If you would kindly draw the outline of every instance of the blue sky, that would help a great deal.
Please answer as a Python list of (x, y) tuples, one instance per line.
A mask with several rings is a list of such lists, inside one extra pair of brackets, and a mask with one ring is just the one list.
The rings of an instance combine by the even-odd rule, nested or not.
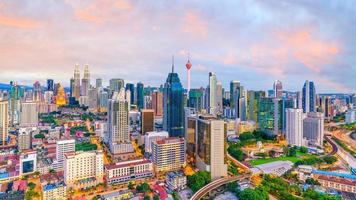
[(81, 1), (48, 1), (44, 0), (22, 1), (0, 1), (0, 83), (15, 80), (22, 84), (28, 84), (38, 80), (44, 84), (46, 78), (52, 78), (67, 86), (75, 64), (89, 64), (93, 80), (100, 76), (106, 84), (110, 78), (124, 78), (126, 82), (135, 82), (141, 81), (146, 85), (157, 86), (163, 84), (171, 67), (171, 54), (175, 55), (175, 69), (179, 74), (184, 86), (186, 86), (186, 76), (185, 65), (189, 51), (193, 66), (191, 71), (192, 87), (206, 86), (208, 82), (208, 71), (215, 72), (220, 82), (227, 88), (230, 80), (238, 80), (248, 89), (259, 89), (266, 90), (271, 88), (274, 80), (281, 80), (286, 90), (300, 90), (305, 79), (314, 80), (318, 92), (356, 92), (356, 27), (356, 1), (349, 0), (337, 1), (250, 0), (240, 1), (125, 1), (121, 0)]

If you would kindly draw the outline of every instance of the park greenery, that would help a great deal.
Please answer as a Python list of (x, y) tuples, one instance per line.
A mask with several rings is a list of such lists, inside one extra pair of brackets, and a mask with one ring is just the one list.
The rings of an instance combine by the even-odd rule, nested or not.
[(274, 142), (276, 138), (275, 136), (268, 135), (268, 134), (260, 130), (255, 130), (252, 132), (246, 132), (242, 133), (239, 135), (239, 139), (241, 143), (242, 147), (243, 146), (256, 143), (257, 141), (268, 142)]
[(352, 131), (356, 131), (356, 122), (353, 123), (341, 125), (341, 128)]
[(211, 180), (210, 173), (206, 171), (198, 171), (198, 172), (192, 175), (187, 177), (188, 182), (188, 186), (194, 193), (206, 185), (211, 182)]
[(245, 156), (242, 150), (241, 149), (241, 144), (239, 143), (230, 143), (227, 150), (230, 155), (234, 158), (239, 161), (243, 161), (244, 160)]
[(337, 157), (333, 156), (327, 156), (323, 157), (324, 162), (326, 162), (328, 164), (332, 164), (336, 162), (338, 160)]
[(314, 185), (320, 185), (320, 183), (316, 180), (312, 178), (307, 178), (305, 182), (307, 183), (305, 184)]
[(45, 115), (40, 115), (39, 117), (41, 122), (47, 124), (53, 124), (58, 125), (58, 123), (53, 114), (47, 114)]
[(269, 199), (268, 194), (265, 190), (260, 189), (262, 188), (251, 189), (253, 188), (248, 188), (244, 190), (237, 193), (238, 198), (241, 200), (267, 200)]
[(84, 143), (76, 144), (75, 146), (75, 150), (78, 151), (86, 151), (97, 150), (97, 145), (95, 144), (93, 144), (89, 142), (82, 142)]
[(148, 183), (143, 183), (141, 184), (136, 186), (136, 190), (141, 193), (145, 193), (150, 192), (152, 191)]
[(35, 135), (34, 138), (38, 139), (42, 139), (46, 137), (45, 136), (43, 133), (39, 133)]
[(25, 195), (25, 200), (32, 200), (32, 199), (40, 197), (39, 193), (34, 191), (34, 190), (36, 186), (36, 184), (32, 182), (30, 182), (30, 184), (29, 182), (27, 186), (28, 188), (28, 189)]
[(237, 166), (232, 162), (231, 162), (228, 168), (228, 171), (234, 175), (238, 175), (238, 173)]

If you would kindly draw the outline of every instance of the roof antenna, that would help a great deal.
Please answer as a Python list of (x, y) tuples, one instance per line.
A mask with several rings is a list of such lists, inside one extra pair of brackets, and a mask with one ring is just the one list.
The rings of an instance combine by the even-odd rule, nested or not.
[(172, 73), (174, 73), (174, 55), (172, 55)]

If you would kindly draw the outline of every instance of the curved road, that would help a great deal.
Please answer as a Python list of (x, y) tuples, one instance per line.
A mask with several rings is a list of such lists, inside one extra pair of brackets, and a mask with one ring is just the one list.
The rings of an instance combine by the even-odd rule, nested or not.
[(333, 142), (329, 135), (325, 135), (325, 140), (331, 145), (333, 149), (332, 152), (331, 152), (327, 155), (330, 156), (335, 155), (338, 151), (338, 147), (334, 141)]
[(190, 199), (191, 200), (199, 200), (211, 191), (216, 189), (225, 184), (236, 181), (250, 178), (250, 175), (241, 175), (239, 176), (230, 177), (222, 178), (218, 179), (208, 184), (195, 193)]

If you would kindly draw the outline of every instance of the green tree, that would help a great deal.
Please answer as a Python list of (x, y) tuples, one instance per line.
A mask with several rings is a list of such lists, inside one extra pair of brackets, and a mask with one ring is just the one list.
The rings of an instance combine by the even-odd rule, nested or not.
[(139, 185), (137, 185), (136, 190), (139, 192), (144, 192), (142, 193), (150, 192), (151, 191), (150, 187), (148, 183), (143, 183)]
[(310, 185), (320, 185), (320, 183), (316, 180), (312, 178), (308, 178), (308, 180), (307, 178), (305, 182)]
[(288, 156), (295, 157), (297, 153), (296, 148), (295, 147), (291, 147), (289, 150)]
[(33, 137), (37, 139), (41, 139), (45, 138), (45, 135), (41, 133), (37, 134)]
[(133, 190), (135, 188), (135, 184), (134, 183), (130, 181), (128, 184), (128, 188), (131, 190)]
[(173, 192), (172, 195), (173, 199), (176, 200), (180, 200), (180, 198), (176, 192)]
[(144, 198), (144, 200), (150, 200), (150, 196), (146, 195)]
[(188, 185), (193, 191), (194, 192), (198, 191), (199, 189), (203, 187), (211, 181), (210, 174), (209, 172), (204, 171), (200, 171), (190, 176), (187, 177), (188, 181)]
[(301, 146), (299, 150), (300, 150), (301, 153), (308, 153), (308, 151), (307, 147), (303, 146)]
[(240, 200), (268, 200), (268, 194), (266, 194), (266, 192), (259, 190), (248, 188), (240, 192), (238, 196)]
[(238, 186), (237, 182), (231, 182), (227, 184), (226, 187), (228, 191), (235, 193), (237, 193), (238, 190)]
[(26, 185), (28, 186), (30, 190), (34, 190), (34, 189), (36, 186), (36, 184), (32, 182), (30, 182)]
[(245, 141), (250, 140), (255, 138), (255, 136), (250, 132), (245, 132), (239, 135), (239, 139), (242, 141)]
[(153, 198), (153, 200), (160, 200), (159, 196), (158, 195), (154, 195)]
[(35, 198), (39, 197), (40, 195), (36, 192), (32, 190), (28, 190), (25, 195), (25, 200), (33, 200)]
[(338, 160), (337, 157), (333, 156), (326, 156), (322, 159), (328, 164), (333, 164), (334, 163)]

